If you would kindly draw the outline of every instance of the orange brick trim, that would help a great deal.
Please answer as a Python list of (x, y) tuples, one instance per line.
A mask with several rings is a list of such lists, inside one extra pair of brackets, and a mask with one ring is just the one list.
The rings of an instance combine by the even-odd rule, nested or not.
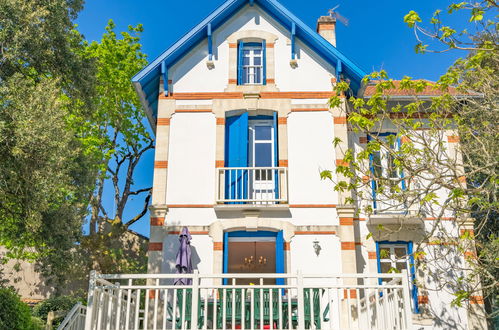
[(354, 221), (366, 221), (366, 218), (353, 218)]
[(211, 204), (168, 204), (167, 207), (170, 208), (210, 208), (214, 206)]
[(456, 143), (460, 142), (460, 137), (458, 136), (447, 136), (447, 139), (449, 143)]
[(368, 141), (367, 137), (359, 137), (359, 143), (362, 144), (367, 144), (368, 142)]
[(274, 43), (266, 43), (266, 48), (274, 48)]
[(168, 161), (155, 161), (154, 164), (154, 168), (168, 168)]
[(377, 259), (377, 255), (376, 252), (368, 252), (368, 259), (372, 260), (376, 260)]
[(363, 176), (362, 178), (362, 182), (365, 184), (369, 182), (370, 180), (369, 176)]
[(325, 23), (326, 24), (322, 23), (324, 24), (319, 24), (318, 27), (318, 31), (325, 30), (335, 30), (335, 24), (331, 24)]
[(267, 84), (275, 84), (275, 79), (273, 78), (267, 78), (266, 81)]
[(175, 112), (178, 113), (201, 113), (212, 112), (212, 109), (176, 109)]
[(156, 290), (150, 290), (149, 293), (149, 299), (154, 299), (156, 296)]
[[(350, 298), (351, 299), (356, 299), (357, 297), (357, 293), (355, 289), (349, 289), (351, 290), (345, 289), (344, 290), (344, 299)], [(348, 292), (351, 295), (349, 296), (348, 297)]]
[(460, 235), (465, 235), (465, 233), (469, 233), (472, 238), (474, 235), (474, 230), (472, 229), (461, 229), (460, 231)]
[(278, 123), (279, 125), (283, 125), (287, 124), (287, 117), (278, 117)]
[(164, 97), (163, 93), (158, 97), (161, 99), (170, 99), (191, 100), (196, 100), (225, 99), (243, 99), (243, 92), (209, 92), (191, 93), (185, 92), (187, 93), (174, 93)]
[(288, 160), (279, 160), (279, 166), (282, 167), (288, 167)]
[(215, 167), (218, 168), (224, 167), (224, 160), (216, 160), (215, 163)]
[(228, 79), (228, 83), (231, 84), (237, 84), (237, 79)]
[(331, 83), (334, 84), (337, 82), (337, 79), (334, 77), (331, 78)]
[(329, 111), (329, 109), (327, 108), (293, 108), (292, 107), (291, 112), (305, 112), (324, 111)]
[[(242, 92), (187, 92), (183, 93), (172, 93), (166, 96), (162, 92), (159, 96), (159, 99), (176, 99), (185, 100), (228, 99), (242, 99), (244, 95)], [(265, 99), (310, 99), (308, 98), (317, 99), (327, 99), (336, 94), (327, 90), (323, 92), (260, 92), (260, 98)]]
[(225, 118), (216, 118), (216, 125), (225, 125)]
[(165, 126), (170, 125), (170, 118), (158, 118), (157, 123), (158, 126)]
[[(207, 231), (190, 231), (190, 234), (193, 235), (207, 235), (210, 233)], [(172, 235), (178, 235), (182, 232), (178, 231), (170, 231), (166, 233)]]
[(213, 250), (218, 251), (224, 250), (223, 249), (223, 242), (214, 242), (213, 245)]
[(484, 304), (484, 301), (483, 296), (470, 296), (470, 304)]
[(401, 141), (402, 144), (407, 143), (411, 142), (410, 141), (409, 137), (405, 136), (402, 136)]
[(429, 297), (427, 296), (418, 296), (418, 304), (428, 304), (429, 302)]
[(458, 182), (463, 183), (467, 182), (466, 181), (466, 177), (465, 176), (462, 176), (458, 177)]
[(237, 48), (237, 43), (229, 43), (229, 48)]
[(164, 224), (165, 218), (163, 217), (151, 217), (150, 220), (150, 225), (153, 226), (163, 226)]
[(339, 220), (340, 225), (353, 225), (354, 218), (346, 217), (340, 217)]
[(342, 159), (336, 159), (336, 166), (345, 166), (345, 167), (349, 166), (349, 163), (345, 161)]
[(465, 258), (468, 259), (476, 259), (477, 257), (475, 252), (471, 251), (465, 251), (464, 254)]
[(292, 208), (336, 208), (336, 205), (334, 204), (290, 204), (289, 207)]
[(355, 242), (341, 242), (341, 250), (355, 250)]
[(345, 117), (334, 117), (334, 124), (346, 124), (347, 122), (347, 118)]
[(336, 231), (294, 231), (295, 235), (336, 235)]
[(284, 242), (284, 243), (283, 247), (285, 251), (290, 251), (290, 242)]
[(162, 251), (163, 249), (163, 243), (161, 242), (150, 242), (149, 244), (148, 251)]

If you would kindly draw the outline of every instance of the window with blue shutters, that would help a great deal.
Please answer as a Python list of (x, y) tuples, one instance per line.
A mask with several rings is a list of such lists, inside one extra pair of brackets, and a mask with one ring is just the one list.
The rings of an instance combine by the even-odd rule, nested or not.
[[(417, 296), (417, 287), (415, 283), (415, 266), (413, 254), (413, 242), (401, 241), (392, 242), (388, 241), (382, 241), (380, 242), (376, 242), (376, 249), (378, 269), (378, 273), (399, 273), (403, 271), (406, 271), (409, 278), (409, 283), (413, 283), (411, 286), (412, 306), (414, 313), (419, 313), (419, 310)], [(389, 278), (380, 279), (380, 284), (387, 284), (393, 279)]]
[(265, 39), (261, 42), (248, 42), (240, 41), (238, 45), (238, 85), (266, 85), (266, 48)]

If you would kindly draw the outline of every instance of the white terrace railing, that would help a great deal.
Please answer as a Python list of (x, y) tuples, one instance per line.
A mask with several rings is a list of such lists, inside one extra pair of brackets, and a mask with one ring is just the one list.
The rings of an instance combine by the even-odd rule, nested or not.
[(225, 168), (218, 168), (217, 177), (217, 203), (228, 204), (254, 204), (261, 205), (270, 204), (287, 203), (288, 199), (287, 194), (287, 167), (227, 167)]
[[(299, 272), (295, 274), (216, 274), (208, 275), (195, 273), (181, 276), (192, 279), (192, 285), (180, 286), (173, 285), (173, 279), (180, 277), (176, 274), (114, 275), (91, 274), (85, 329), (283, 329), (412, 329), (412, 314), (407, 274), (357, 274), (303, 275)], [(382, 278), (393, 278), (389, 284), (379, 284)], [(222, 284), (224, 278), (228, 284)]]
[(79, 302), (68, 312), (68, 313), (61, 324), (58, 326), (57, 330), (79, 330), (84, 328), (85, 323), (86, 311), (86, 307)]

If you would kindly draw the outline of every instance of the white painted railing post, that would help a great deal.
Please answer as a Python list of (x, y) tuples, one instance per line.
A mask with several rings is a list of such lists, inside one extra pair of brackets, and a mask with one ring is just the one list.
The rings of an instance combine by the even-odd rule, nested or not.
[(94, 293), (96, 281), (96, 271), (92, 270), (90, 273), (89, 281), (88, 294), (87, 307), (87, 311), (85, 319), (85, 330), (91, 330), (92, 326), (93, 318), (93, 311)]
[(403, 296), (404, 302), (404, 311), (406, 322), (406, 329), (411, 329), (413, 328), (412, 321), (412, 317), (411, 298), (409, 286), (410, 284), (408, 280), (408, 274), (407, 270), (403, 270), (402, 285)]
[(199, 272), (196, 268), (196, 270), (194, 270), (192, 294), (192, 307), (191, 312), (192, 310), (191, 321), (191, 329), (198, 329), (198, 321), (199, 289)]
[(297, 297), (298, 307), (297, 305), (298, 311), (298, 329), (305, 329), (305, 322), (304, 303), (305, 305), (304, 297), (303, 276), (301, 270), (297, 270)]

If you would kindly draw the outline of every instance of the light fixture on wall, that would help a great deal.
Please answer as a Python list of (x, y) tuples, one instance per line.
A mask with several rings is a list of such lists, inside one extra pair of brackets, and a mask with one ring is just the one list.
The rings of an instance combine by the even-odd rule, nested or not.
[(322, 249), (320, 245), (318, 240), (314, 240), (313, 243), (313, 247), (315, 252), (317, 256), (319, 256), (321, 249)]

